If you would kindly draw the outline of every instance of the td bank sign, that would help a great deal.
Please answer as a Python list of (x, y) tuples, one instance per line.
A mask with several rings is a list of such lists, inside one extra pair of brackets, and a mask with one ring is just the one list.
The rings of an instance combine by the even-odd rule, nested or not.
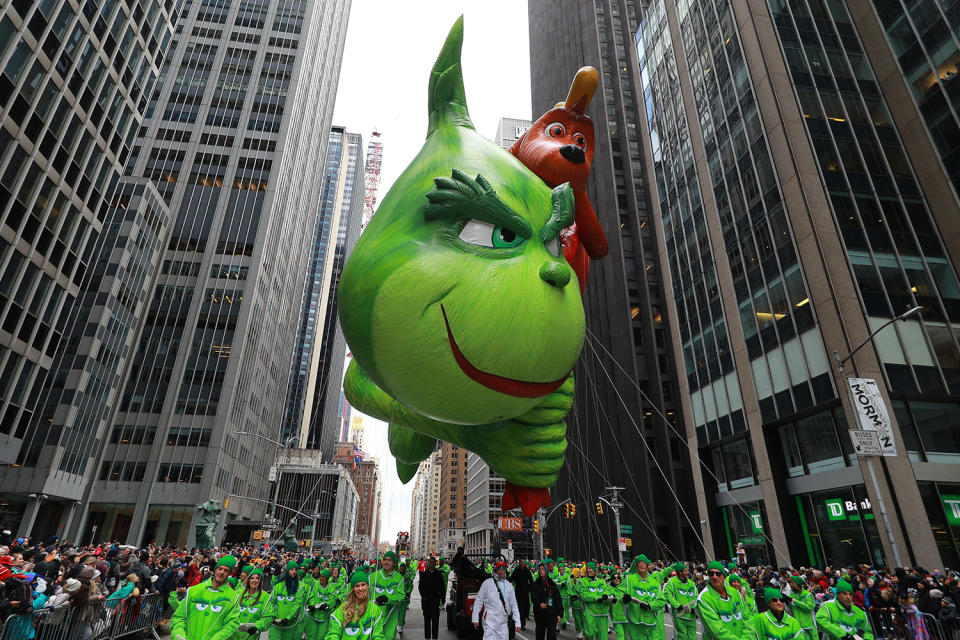
[(949, 525), (954, 526), (960, 525), (960, 495), (942, 495), (942, 501), (947, 519)]
[(829, 499), (825, 501), (828, 519), (831, 521), (840, 521), (844, 520), (857, 521), (861, 520), (861, 510), (863, 513), (863, 520), (874, 520), (874, 515), (870, 512), (871, 508), (871, 504), (868, 498), (858, 503), (851, 500), (844, 500), (839, 499)]

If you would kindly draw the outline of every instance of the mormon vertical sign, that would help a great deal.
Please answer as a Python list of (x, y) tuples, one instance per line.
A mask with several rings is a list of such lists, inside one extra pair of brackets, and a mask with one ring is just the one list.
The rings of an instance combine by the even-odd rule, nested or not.
[(857, 412), (861, 429), (876, 432), (883, 452), (882, 456), (897, 456), (896, 448), (889, 416), (875, 379), (847, 378), (851, 390), (852, 400)]

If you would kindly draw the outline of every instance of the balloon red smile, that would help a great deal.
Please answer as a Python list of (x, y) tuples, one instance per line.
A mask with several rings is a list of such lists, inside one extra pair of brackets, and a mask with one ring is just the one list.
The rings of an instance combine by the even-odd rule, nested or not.
[(441, 303), (441, 308), (451, 349), (456, 361), (463, 372), (472, 380), (490, 389), (511, 396), (525, 398), (535, 398), (548, 395), (560, 387), (565, 381), (569, 374), (556, 381), (546, 383), (522, 381), (486, 372), (479, 369), (472, 364), (461, 351), (453, 335), (445, 309)]

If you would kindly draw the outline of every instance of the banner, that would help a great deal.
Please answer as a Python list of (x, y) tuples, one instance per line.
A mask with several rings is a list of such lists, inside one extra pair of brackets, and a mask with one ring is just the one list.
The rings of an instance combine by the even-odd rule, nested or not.
[(890, 418), (875, 380), (860, 378), (848, 378), (853, 403), (856, 408), (861, 429), (876, 432), (881, 446), (883, 456), (896, 456), (897, 453)]

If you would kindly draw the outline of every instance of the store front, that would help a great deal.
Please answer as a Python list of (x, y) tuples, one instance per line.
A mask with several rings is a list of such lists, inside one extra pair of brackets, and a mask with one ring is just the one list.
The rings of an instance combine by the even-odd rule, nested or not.
[(875, 516), (863, 484), (796, 495), (794, 499), (801, 525), (810, 565), (815, 567), (834, 566), (853, 566), (859, 564), (884, 565), (882, 546)]
[[(136, 542), (145, 545), (151, 543), (182, 546), (186, 544), (190, 523), (196, 507), (180, 505), (150, 505), (142, 539)], [(92, 541), (97, 542), (106, 540), (126, 542), (129, 535), (135, 506), (131, 504), (101, 503), (91, 503), (87, 519), (81, 541), (86, 542)]]
[(765, 565), (770, 564), (772, 555), (768, 543), (768, 535), (765, 529), (766, 514), (761, 501), (728, 505), (721, 507), (721, 513), (726, 536), (727, 547), (730, 559), (735, 560), (740, 564), (756, 565), (761, 564)]
[(918, 486), (932, 529), (937, 546), (945, 566), (950, 567), (960, 566), (960, 485), (954, 484), (927, 482), (919, 482)]

